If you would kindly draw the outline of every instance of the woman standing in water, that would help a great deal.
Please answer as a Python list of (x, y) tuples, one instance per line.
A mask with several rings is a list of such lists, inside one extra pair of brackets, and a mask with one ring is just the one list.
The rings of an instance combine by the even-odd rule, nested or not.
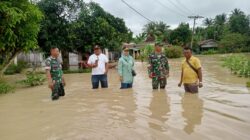
[(129, 48), (125, 46), (124, 45), (122, 55), (120, 59), (119, 58), (118, 67), (118, 72), (120, 76), (121, 85), (121, 89), (133, 88), (132, 87), (133, 83), (133, 79), (135, 75), (134, 68), (133, 69), (134, 65), (134, 61), (133, 57), (129, 55)]

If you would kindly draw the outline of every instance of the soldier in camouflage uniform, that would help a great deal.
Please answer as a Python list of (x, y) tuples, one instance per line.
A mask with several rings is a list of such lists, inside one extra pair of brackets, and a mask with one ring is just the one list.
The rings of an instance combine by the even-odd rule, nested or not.
[(165, 89), (165, 87), (167, 83), (167, 78), (169, 75), (169, 66), (167, 58), (162, 52), (162, 48), (163, 44), (159, 43), (156, 43), (155, 46), (155, 52), (151, 54), (150, 54), (148, 59), (149, 61), (149, 65), (148, 69), (149, 77), (152, 78), (152, 85), (153, 89), (158, 89), (159, 86), (159, 84), (161, 89)]
[(63, 76), (62, 68), (60, 62), (58, 60), (59, 52), (58, 48), (54, 47), (52, 48), (51, 49), (51, 55), (50, 57), (46, 59), (45, 63), (46, 67), (45, 66), (48, 81), (49, 85), (49, 87), (52, 91), (52, 95), (51, 96), (52, 100), (56, 100), (59, 99), (59, 96), (64, 96), (65, 94), (64, 90), (65, 82)]

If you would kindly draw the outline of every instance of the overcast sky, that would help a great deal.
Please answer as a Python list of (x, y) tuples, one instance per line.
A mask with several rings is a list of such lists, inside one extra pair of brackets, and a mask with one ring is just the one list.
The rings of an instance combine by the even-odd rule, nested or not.
[[(248, 16), (250, 13), (250, 0), (124, 0), (130, 5), (141, 13), (149, 19), (155, 21), (163, 21), (169, 25), (173, 28), (177, 27), (179, 23), (183, 22), (187, 22), (193, 24), (191, 20), (186, 17), (192, 15), (200, 15), (205, 17), (214, 18), (215, 15), (223, 13), (230, 14), (234, 8), (238, 8), (245, 12)], [(148, 21), (139, 15), (131, 9), (120, 0), (91, 0), (98, 3), (107, 11), (117, 17), (123, 18), (127, 25), (134, 33), (136, 35), (142, 32), (143, 27)], [(202, 19), (198, 21), (198, 25), (202, 25)], [(89, 2), (90, 0), (85, 0)]]

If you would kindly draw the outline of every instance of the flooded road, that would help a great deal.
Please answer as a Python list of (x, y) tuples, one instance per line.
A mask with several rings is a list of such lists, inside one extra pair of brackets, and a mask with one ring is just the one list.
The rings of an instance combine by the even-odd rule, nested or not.
[(109, 89), (92, 90), (90, 82), (90, 74), (69, 74), (65, 76), (67, 81), (66, 96), (57, 101), (52, 102), (50, 99), (50, 92), (46, 85), (32, 88), (26, 88), (18, 89), (14, 94), (0, 95), (0, 140), (169, 140), (219, 140), (223, 139), (228, 140), (250, 140), (250, 91), (245, 86), (246, 79), (237, 77), (230, 74), (231, 73), (219, 65), (218, 58), (212, 57), (200, 57), (203, 63), (204, 83), (205, 88), (200, 89), (200, 94), (184, 94), (183, 88), (177, 88), (180, 77), (180, 60), (170, 60), (171, 68), (170, 76), (166, 90), (153, 91), (151, 87), (151, 80), (147, 78), (146, 63), (136, 62), (136, 70), (138, 74), (135, 79), (134, 88), (127, 90), (119, 90), (120, 85), (116, 70), (109, 71)]

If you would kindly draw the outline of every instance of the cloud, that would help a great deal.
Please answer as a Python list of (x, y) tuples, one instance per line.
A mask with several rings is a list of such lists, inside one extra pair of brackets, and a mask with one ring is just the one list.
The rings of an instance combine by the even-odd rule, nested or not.
[[(250, 0), (207, 0), (209, 1), (201, 0), (124, 0), (128, 3), (134, 8), (148, 18), (154, 21), (162, 21), (170, 25), (172, 29), (176, 27), (182, 22), (186, 22), (192, 24), (192, 20), (187, 18), (187, 16), (195, 14), (210, 18), (212, 18), (219, 14), (225, 13), (230, 14), (233, 9), (238, 8), (245, 12), (246, 14), (250, 14)], [(127, 26), (135, 33), (133, 34), (138, 34), (142, 32), (143, 26), (149, 22), (128, 7), (120, 0), (91, 0), (100, 4), (105, 10), (117, 17), (123, 18)], [(202, 23), (202, 19), (197, 22), (200, 26)]]

